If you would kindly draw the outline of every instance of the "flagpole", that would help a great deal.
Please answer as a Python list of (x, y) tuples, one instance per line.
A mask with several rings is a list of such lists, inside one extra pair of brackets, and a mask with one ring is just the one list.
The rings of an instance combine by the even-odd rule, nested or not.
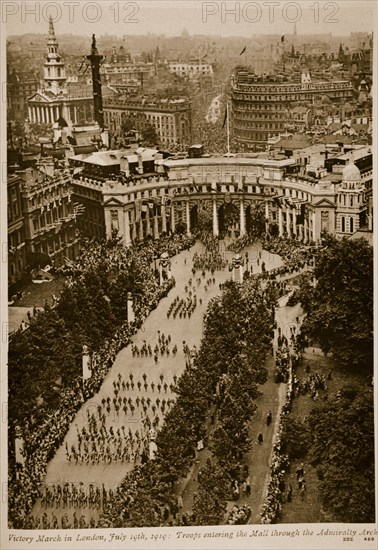
[(229, 123), (229, 110), (228, 97), (227, 100), (226, 106), (227, 120), (227, 153), (230, 153), (230, 140)]

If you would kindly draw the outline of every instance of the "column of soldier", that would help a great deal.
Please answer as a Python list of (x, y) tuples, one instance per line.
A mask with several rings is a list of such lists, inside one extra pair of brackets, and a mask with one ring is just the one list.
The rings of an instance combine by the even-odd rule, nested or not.
[[(178, 377), (174, 374), (171, 381), (161, 372), (158, 378), (149, 376), (144, 372), (140, 379), (136, 379), (132, 372), (127, 379), (119, 373), (116, 380), (113, 380), (113, 392), (112, 396), (103, 397), (94, 412), (87, 411), (87, 427), (77, 428), (77, 443), (70, 446), (66, 443), (66, 456), (67, 460), (76, 464), (97, 464), (101, 462), (110, 463), (120, 461), (137, 463), (146, 451), (149, 430), (158, 428), (163, 417), (174, 403), (173, 395), (174, 387)], [(170, 347), (172, 336), (158, 332), (158, 341), (154, 347), (145, 340), (138, 346), (135, 342), (131, 347), (133, 357), (153, 357), (156, 366), (163, 357), (175, 356), (178, 352), (177, 343)], [(188, 346), (183, 342), (183, 352), (188, 354)], [(108, 426), (109, 423), (117, 423), (118, 427)], [(139, 429), (131, 429), (130, 424), (135, 428), (136, 424), (140, 425)]]
[(87, 489), (83, 482), (73, 483), (74, 482), (56, 483), (45, 486), (44, 491), (41, 491), (41, 506), (46, 510), (41, 514), (31, 515), (27, 517), (25, 528), (34, 529), (50, 529), (93, 528), (97, 527), (97, 519), (98, 515), (108, 503), (113, 502), (117, 495), (118, 490), (106, 489), (104, 485), (90, 483)]
[[(188, 318), (190, 319), (198, 304), (202, 306), (202, 298), (197, 299), (196, 289), (195, 285), (199, 288), (202, 281), (201, 277), (199, 277), (194, 280), (190, 278), (187, 285), (184, 287), (185, 297), (181, 297), (177, 295), (170, 305), (167, 311), (167, 318), (173, 317), (173, 319), (180, 318)], [(204, 288), (205, 292), (208, 290), (211, 284), (215, 284), (215, 277), (210, 277), (205, 282)], [(206, 271), (202, 270), (202, 278), (206, 278)]]
[[(126, 380), (120, 372), (113, 382), (113, 394), (101, 400), (94, 411), (87, 410), (87, 425), (80, 428), (76, 425), (77, 443), (71, 445), (65, 444), (66, 461), (77, 464), (109, 464), (113, 462), (137, 464), (147, 459), (150, 432), (158, 430), (162, 418), (174, 403), (173, 395), (174, 387), (177, 381), (177, 374), (173, 375), (172, 382), (168, 383), (162, 372), (156, 380), (150, 380), (145, 372), (140, 379), (136, 380), (131, 372)], [(56, 482), (44, 486), (40, 493), (41, 506), (45, 511), (42, 515), (30, 516), (27, 521), (29, 528), (43, 529), (96, 527), (96, 517), (87, 518), (84, 514), (77, 518), (75, 511), (71, 518), (67, 513), (57, 516), (53, 509), (65, 510), (72, 508), (102, 510), (104, 505), (114, 498), (114, 491), (91, 483), (86, 491), (83, 483)], [(151, 356), (153, 350), (160, 357), (178, 354), (178, 348), (176, 343), (170, 353), (171, 336), (158, 332), (158, 341), (154, 348), (144, 340), (140, 346), (132, 344), (132, 356)], [(182, 346), (185, 357), (189, 359), (193, 352), (184, 340)], [(136, 399), (120, 395), (123, 391), (128, 393), (132, 391), (137, 392)], [(131, 429), (130, 424), (136, 427), (138, 423), (139, 429)], [(120, 423), (119, 427), (112, 426), (114, 422)], [(46, 512), (53, 508), (51, 515)], [(130, 425), (127, 429), (125, 423)], [(107, 425), (108, 420), (111, 425)]]

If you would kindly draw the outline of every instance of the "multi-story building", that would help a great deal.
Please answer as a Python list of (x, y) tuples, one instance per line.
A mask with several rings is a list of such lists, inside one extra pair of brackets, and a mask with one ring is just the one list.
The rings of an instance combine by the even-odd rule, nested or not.
[(89, 154), (79, 154), (68, 158), (70, 165), (73, 170), (73, 175), (71, 180), (74, 204), (78, 205), (81, 213), (77, 220), (77, 226), (81, 234), (91, 238), (105, 238), (105, 224), (103, 194), (103, 189), (107, 181), (122, 181), (124, 186), (132, 178), (142, 178), (144, 174), (152, 174), (155, 169), (155, 159), (164, 157), (155, 149), (131, 148), (125, 149), (98, 151)]
[(27, 263), (24, 229), (24, 219), (21, 200), (21, 179), (20, 175), (14, 174), (9, 174), (7, 180), (8, 221), (8, 283), (11, 285), (21, 278)]
[(57, 122), (62, 126), (71, 126), (78, 124), (94, 123), (93, 96), (92, 87), (85, 82), (81, 83), (75, 81), (71, 82), (67, 79), (65, 68), (65, 64), (58, 51), (58, 43), (56, 37), (52, 18), (50, 16), (47, 49), (48, 51), (46, 60), (43, 67), (44, 74), (43, 85), (37, 92), (28, 99), (28, 118), (31, 123), (39, 123), (52, 125)]
[(147, 126), (152, 126), (155, 130), (158, 137), (160, 146), (168, 147), (174, 145), (180, 145), (184, 147), (191, 144), (192, 138), (192, 109), (190, 101), (183, 99), (171, 99), (151, 100), (139, 98), (131, 99), (112, 99), (104, 100), (104, 115), (105, 123), (108, 128), (110, 133), (122, 133), (122, 127), (127, 120), (131, 122), (134, 128), (140, 135)]
[(208, 63), (204, 63), (200, 61), (182, 62), (170, 61), (168, 65), (170, 72), (182, 77), (194, 78), (205, 77), (213, 77), (214, 74), (212, 65)]
[(77, 256), (79, 247), (76, 225), (77, 213), (72, 198), (71, 176), (69, 170), (55, 169), (53, 159), (48, 157), (40, 158), (36, 166), (15, 172), (20, 180), (20, 187), (25, 245), (28, 263), (32, 263), (33, 257), (42, 255), (48, 258), (55, 267), (62, 265), (66, 258), (73, 260)]
[(100, 72), (105, 84), (116, 86), (124, 84), (130, 81), (137, 81), (141, 84), (149, 78), (155, 76), (156, 72), (156, 67), (154, 63), (132, 62), (115, 62), (111, 63), (103, 63), (101, 66)]
[[(367, 206), (365, 189), (357, 167), (352, 164), (345, 167), (340, 180), (335, 182), (326, 174), (319, 178), (309, 177), (301, 173), (301, 162), (294, 158), (278, 160), (251, 158), (236, 158), (210, 157), (204, 158), (177, 160), (162, 159), (155, 162), (157, 175), (134, 180), (125, 185), (120, 182), (106, 182), (103, 187), (103, 200), (105, 212), (106, 236), (111, 237), (116, 231), (126, 246), (149, 235), (158, 238), (160, 234), (179, 229), (191, 233), (196, 227), (199, 209), (208, 208), (212, 215), (214, 235), (229, 233), (233, 236), (244, 235), (252, 223), (258, 209), (265, 220), (265, 230), (271, 234), (297, 238), (306, 243), (320, 241), (323, 231), (339, 236), (349, 236), (365, 223)], [(232, 210), (232, 223), (226, 221), (227, 213)]]
[(268, 139), (283, 132), (290, 121), (289, 114), (292, 106), (309, 104), (326, 96), (330, 101), (340, 105), (353, 97), (353, 86), (351, 82), (347, 81), (312, 82), (308, 73), (303, 73), (300, 83), (286, 81), (282, 75), (272, 76), (259, 76), (240, 69), (236, 73), (231, 82), (232, 109), (231, 116), (233, 137), (237, 150), (242, 151), (252, 150), (258, 147), (265, 148)]
[(15, 71), (12, 71), (7, 78), (7, 116), (8, 120), (24, 122), (28, 115), (28, 98), (34, 94), (38, 90), (39, 84), (38, 80), (31, 78), (19, 77)]

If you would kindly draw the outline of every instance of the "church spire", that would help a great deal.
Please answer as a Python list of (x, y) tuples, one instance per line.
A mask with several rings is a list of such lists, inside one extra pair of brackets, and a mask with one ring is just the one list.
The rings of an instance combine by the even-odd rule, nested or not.
[(55, 38), (55, 32), (54, 28), (53, 19), (51, 15), (49, 18), (49, 36)]
[(44, 66), (44, 76), (45, 88), (55, 94), (62, 92), (66, 82), (65, 69), (65, 65), (58, 52), (58, 42), (55, 35), (53, 20), (50, 15), (49, 22), (49, 26), (47, 44), (47, 57)]

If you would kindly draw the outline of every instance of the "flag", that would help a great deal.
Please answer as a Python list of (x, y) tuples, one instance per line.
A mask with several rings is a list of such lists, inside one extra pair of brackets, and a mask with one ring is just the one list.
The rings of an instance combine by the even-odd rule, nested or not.
[(154, 205), (154, 215), (160, 216), (161, 214), (161, 206), (162, 198), (160, 197), (156, 197), (153, 199)]
[(282, 208), (284, 198), (282, 195), (280, 196), (273, 197), (273, 201), (277, 207)]
[(296, 223), (299, 225), (304, 225), (305, 211), (306, 209), (305, 204), (301, 204), (300, 206), (301, 210), (300, 215), (297, 215), (297, 218)]
[(240, 55), (243, 55), (246, 51), (246, 46), (244, 46), (244, 47), (240, 53)]
[(135, 202), (135, 219), (137, 223), (139, 223), (141, 215), (142, 200), (140, 199), (136, 199)]
[(74, 203), (73, 206), (74, 206), (73, 211), (75, 216), (78, 216), (84, 214), (85, 210), (85, 206), (79, 203)]
[(222, 130), (225, 127), (228, 115), (228, 110), (226, 106), (225, 115), (224, 113), (224, 118), (222, 126)]

